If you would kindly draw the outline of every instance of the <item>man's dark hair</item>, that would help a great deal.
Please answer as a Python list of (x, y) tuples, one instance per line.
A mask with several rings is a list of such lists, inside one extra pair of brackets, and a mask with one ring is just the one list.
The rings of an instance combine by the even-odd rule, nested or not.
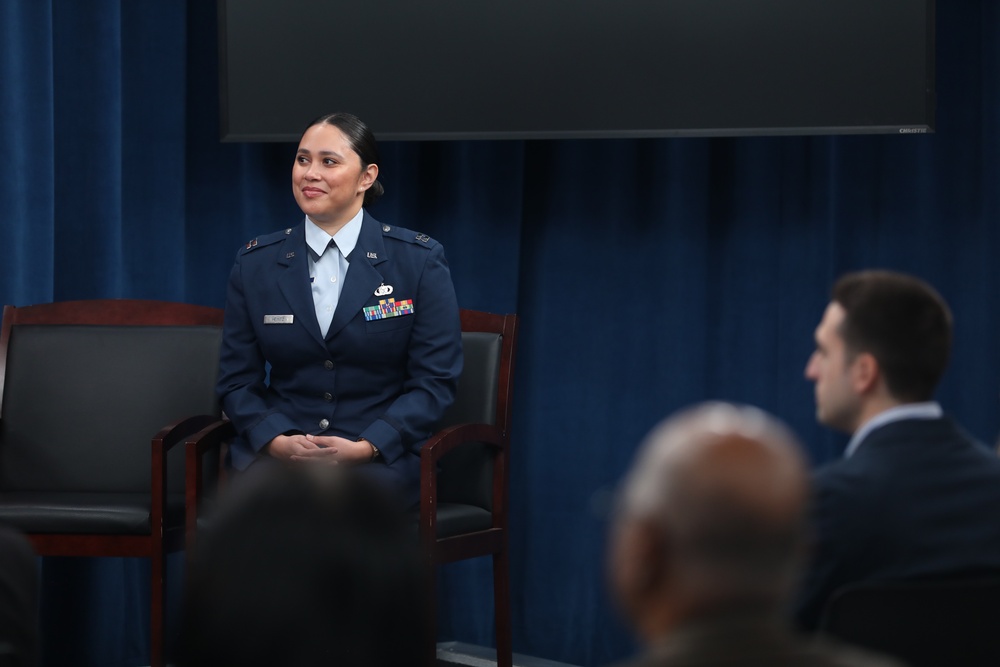
[(946, 303), (931, 286), (912, 276), (884, 270), (872, 270), (846, 274), (833, 287), (831, 298), (844, 309), (846, 315), (839, 329), (849, 356), (867, 352), (876, 359), (891, 395), (898, 400), (909, 402), (930, 400), (949, 360), (952, 332), (952, 316)]

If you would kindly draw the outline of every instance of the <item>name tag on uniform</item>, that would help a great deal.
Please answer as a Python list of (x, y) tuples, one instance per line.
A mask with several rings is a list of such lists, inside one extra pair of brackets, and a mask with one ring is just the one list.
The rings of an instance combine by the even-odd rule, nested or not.
[(293, 324), (294, 317), (291, 313), (286, 315), (264, 315), (264, 324)]

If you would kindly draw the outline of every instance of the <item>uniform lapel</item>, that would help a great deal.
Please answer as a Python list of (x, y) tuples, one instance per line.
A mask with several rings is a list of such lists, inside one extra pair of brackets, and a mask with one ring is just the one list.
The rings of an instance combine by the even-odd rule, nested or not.
[(342, 290), (327, 337), (328, 341), (354, 318), (384, 280), (376, 266), (386, 261), (382, 233), (381, 224), (365, 211), (358, 242), (349, 257), (349, 266)]
[(316, 316), (309, 279), (309, 273), (303, 223), (293, 228), (285, 245), (286, 250), (278, 254), (278, 265), (284, 269), (279, 272), (277, 283), (295, 317), (318, 343), (325, 346)]

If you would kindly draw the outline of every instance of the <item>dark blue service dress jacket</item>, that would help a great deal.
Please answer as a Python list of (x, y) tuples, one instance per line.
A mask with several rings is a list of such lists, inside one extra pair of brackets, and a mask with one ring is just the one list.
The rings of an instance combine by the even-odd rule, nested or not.
[(813, 527), (817, 546), (798, 596), (795, 613), (798, 626), (805, 631), (816, 630), (830, 596), (844, 585), (865, 582), (1000, 574), (1000, 458), (968, 435), (948, 417), (936, 419), (906, 419), (884, 425), (870, 432), (853, 455), (819, 469), (814, 479)]
[(294, 432), (368, 439), (381, 451), (381, 459), (363, 467), (413, 500), (419, 485), (419, 449), (453, 400), (462, 366), (461, 333), (456, 296), (442, 246), (424, 234), (380, 223), (366, 212), (327, 336), (321, 334), (312, 297), (304, 224), (254, 239), (238, 252), (229, 280), (217, 391), (224, 410), (238, 433), (229, 450), (229, 464), (243, 471), (261, 456), (260, 450), (277, 435)]

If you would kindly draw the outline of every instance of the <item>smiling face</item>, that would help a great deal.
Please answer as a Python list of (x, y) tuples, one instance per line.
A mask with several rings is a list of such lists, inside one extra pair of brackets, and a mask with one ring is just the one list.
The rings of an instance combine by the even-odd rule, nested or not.
[(295, 199), (302, 211), (315, 223), (332, 234), (357, 214), (362, 206), (365, 192), (377, 178), (378, 168), (375, 164), (363, 166), (361, 160), (342, 131), (334, 125), (318, 124), (307, 129), (300, 142), (292, 169), (292, 186)]
[(845, 317), (845, 311), (838, 303), (832, 302), (827, 307), (821, 322), (815, 332), (816, 348), (809, 360), (805, 372), (805, 377), (815, 383), (816, 416), (819, 422), (836, 429), (851, 433), (859, 426), (862, 409), (861, 397), (856, 390), (853, 371), (857, 358), (849, 353), (839, 329)]

